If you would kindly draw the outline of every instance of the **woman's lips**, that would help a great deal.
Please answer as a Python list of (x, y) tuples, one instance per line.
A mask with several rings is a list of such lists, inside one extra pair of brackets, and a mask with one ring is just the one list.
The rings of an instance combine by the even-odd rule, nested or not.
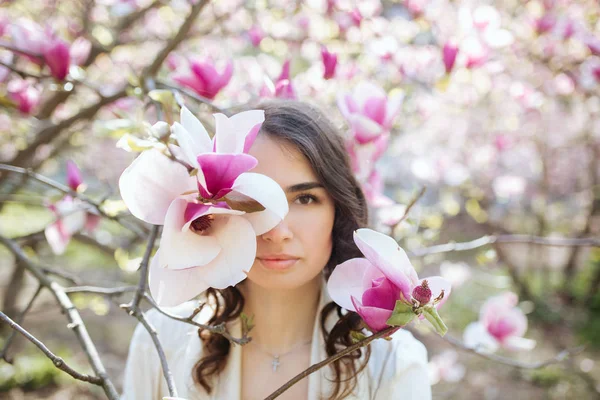
[(276, 258), (257, 258), (265, 268), (273, 270), (285, 270), (292, 267), (299, 260), (296, 258), (280, 258), (282, 259)]

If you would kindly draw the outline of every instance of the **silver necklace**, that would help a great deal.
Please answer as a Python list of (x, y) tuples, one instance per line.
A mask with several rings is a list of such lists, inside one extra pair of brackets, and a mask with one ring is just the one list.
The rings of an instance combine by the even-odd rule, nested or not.
[(269, 355), (273, 358), (271, 362), (273, 372), (276, 372), (278, 367), (281, 363), (280, 362), (280, 358), (284, 356), (289, 354), (298, 348), (306, 345), (312, 343), (312, 339), (306, 342), (300, 343), (299, 343), (291, 348), (290, 350), (285, 353), (281, 354), (274, 354), (267, 350), (261, 345), (260, 344), (255, 342), (255, 343), (260, 349), (260, 350)]

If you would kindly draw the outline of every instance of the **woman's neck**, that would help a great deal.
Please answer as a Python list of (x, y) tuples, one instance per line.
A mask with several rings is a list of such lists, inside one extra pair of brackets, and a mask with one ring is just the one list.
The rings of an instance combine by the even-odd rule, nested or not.
[(245, 298), (244, 313), (249, 316), (254, 315), (254, 327), (249, 335), (254, 343), (274, 354), (284, 354), (302, 343), (309, 341), (312, 337), (314, 321), (316, 316), (322, 284), (322, 279), (320, 274), (306, 284), (295, 289), (266, 289), (247, 280), (239, 287)]

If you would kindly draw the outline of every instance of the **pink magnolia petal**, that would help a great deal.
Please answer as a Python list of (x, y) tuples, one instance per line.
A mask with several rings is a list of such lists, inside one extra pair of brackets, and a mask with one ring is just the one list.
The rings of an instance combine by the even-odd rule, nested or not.
[(62, 228), (60, 220), (48, 225), (45, 229), (45, 236), (51, 249), (54, 254), (59, 255), (63, 254), (72, 236), (68, 234), (66, 234)]
[(424, 280), (427, 280), (430, 289), (432, 293), (431, 299), (437, 298), (440, 294), (443, 289), (444, 291), (444, 296), (440, 302), (436, 305), (436, 309), (437, 308), (444, 304), (447, 300), (451, 292), (451, 283), (443, 277), (437, 276), (432, 276), (434, 277), (429, 277), (419, 280), (417, 286), (421, 285)]
[(347, 119), (353, 114), (359, 111), (359, 107), (350, 94), (346, 93), (340, 93), (337, 97), (336, 101), (339, 109), (342, 115)]
[(364, 292), (362, 296), (362, 304), (365, 306), (374, 307), (384, 309), (393, 310), (395, 306), (396, 301), (399, 300), (400, 290), (392, 283), (384, 277), (372, 280), (372, 287)]
[(65, 79), (68, 73), (70, 64), (70, 56), (69, 45), (65, 42), (59, 39), (55, 39), (45, 46), (43, 53), (44, 59), (49, 68), (51, 73), (57, 80), (61, 81)]
[(180, 270), (173, 270), (164, 268), (160, 263), (161, 255), (161, 249), (159, 249), (153, 258), (150, 264), (149, 275), (149, 286), (151, 294), (159, 306), (165, 306), (167, 307), (176, 306), (196, 296), (206, 290), (209, 286), (203, 279), (203, 275), (201, 267), (192, 268)]
[(372, 265), (369, 261), (363, 258), (355, 258), (346, 261), (336, 266), (329, 278), (327, 284), (327, 290), (332, 300), (337, 304), (350, 311), (356, 311), (352, 302), (351, 297), (362, 298), (364, 290), (363, 283), (363, 276)]
[(388, 99), (386, 107), (386, 115), (382, 125), (383, 125), (385, 129), (390, 129), (396, 116), (400, 113), (404, 98), (404, 94), (402, 92), (397, 94), (393, 95)]
[(101, 217), (97, 215), (88, 212), (86, 218), (84, 229), (88, 232), (90, 232), (94, 231), (100, 222), (101, 221)]
[(385, 132), (382, 127), (382, 126), (373, 121), (365, 116), (360, 114), (353, 114), (348, 119), (351, 126), (352, 132), (356, 140), (359, 144), (363, 144), (368, 143), (374, 140)]
[(162, 267), (175, 270), (190, 268), (198, 266), (205, 266), (216, 258), (222, 250), (217, 237), (212, 233), (218, 231), (220, 225), (227, 222), (217, 218), (212, 221), (212, 225), (207, 234), (203, 236), (188, 229), (181, 229), (186, 225), (185, 212), (188, 204), (186, 200), (182, 199), (176, 199), (171, 204), (168, 210), (165, 218), (163, 231), (161, 239), (161, 254), (160, 263)]
[(240, 153), (245, 152), (245, 146), (250, 147), (260, 128), (260, 126), (264, 121), (264, 110), (251, 110), (236, 114), (229, 118), (222, 114), (214, 114), (216, 125), (216, 145), (215, 150), (220, 153)]
[(373, 264), (391, 281), (399, 288), (407, 300), (411, 298), (412, 289), (417, 283), (416, 273), (405, 252), (397, 243), (394, 239), (381, 233), (368, 229), (360, 229), (354, 232), (354, 240), (357, 246), (369, 261)]
[(206, 96), (206, 88), (204, 83), (195, 77), (188, 75), (176, 75), (172, 77), (174, 81), (185, 87), (187, 87), (193, 90), (198, 94), (202, 96)]
[(362, 81), (357, 84), (352, 93), (353, 99), (357, 102), (359, 110), (363, 110), (367, 99), (374, 97), (387, 98), (387, 93), (379, 86), (371, 82), (366, 81)]
[(289, 206), (286, 195), (278, 184), (273, 180), (265, 175), (254, 173), (243, 173), (235, 181), (232, 187), (232, 192), (226, 196), (234, 198), (237, 193), (253, 199), (265, 207), (264, 211), (257, 212), (246, 214), (245, 217), (253, 226), (257, 235), (261, 235), (273, 228), (283, 220), (289, 211)]
[(377, 332), (387, 328), (388, 326), (386, 322), (392, 314), (392, 310), (384, 309), (373, 307), (363, 306), (354, 296), (351, 299), (356, 311), (361, 317), (368, 326), (375, 332)]
[(364, 115), (371, 119), (373, 121), (380, 125), (383, 125), (386, 115), (387, 97), (371, 97), (367, 99), (364, 105), (364, 110), (363, 108)]
[(252, 128), (246, 137), (244, 141), (244, 145), (243, 150), (244, 153), (248, 153), (254, 142), (262, 126), (262, 123), (258, 123)]
[(169, 159), (157, 150), (152, 149), (141, 154), (133, 162), (122, 174), (119, 180), (119, 186), (122, 198), (133, 215), (142, 220), (151, 224), (162, 225), (171, 202), (178, 196), (189, 191), (197, 191), (196, 178), (190, 177), (185, 167)]
[(256, 166), (258, 162), (254, 157), (244, 153), (233, 154), (205, 153), (197, 157), (198, 163), (203, 174), (206, 184), (204, 188), (209, 193), (216, 198), (220, 198), (229, 193), (236, 180), (243, 173), (248, 171)]
[[(182, 231), (189, 229), (193, 221), (201, 216), (212, 214), (213, 216), (222, 215), (226, 214), (239, 216), (246, 214), (242, 211), (240, 211), (229, 209), (226, 203), (218, 203), (219, 206), (208, 206), (203, 204), (199, 204), (193, 203), (188, 202), (184, 215), (185, 224), (182, 228)], [(220, 206), (222, 204), (225, 206)]]
[(76, 191), (78, 187), (83, 181), (80, 170), (74, 162), (68, 159), (67, 164), (67, 181), (68, 185), (72, 190)]
[(245, 219), (240, 216), (233, 215), (223, 216), (223, 223), (216, 225), (212, 234), (216, 237), (218, 242), (222, 249), (217, 258), (207, 265), (201, 267), (203, 274), (203, 278), (212, 288), (222, 289), (234, 285), (245, 279), (254, 262), (256, 254), (256, 235), (250, 223)]
[[(367, 290), (372, 287), (372, 282), (381, 278), (385, 278), (385, 275), (374, 265), (369, 261), (369, 266), (362, 277), (362, 289), (361, 293), (365, 292)], [(361, 296), (356, 298), (361, 298), (362, 294)]]

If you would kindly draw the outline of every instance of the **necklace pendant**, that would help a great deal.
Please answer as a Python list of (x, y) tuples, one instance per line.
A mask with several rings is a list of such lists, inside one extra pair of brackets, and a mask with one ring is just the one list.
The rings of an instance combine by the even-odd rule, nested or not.
[(272, 361), (273, 372), (276, 372), (278, 367), (280, 364), (279, 360), (279, 356), (274, 356), (273, 360)]

